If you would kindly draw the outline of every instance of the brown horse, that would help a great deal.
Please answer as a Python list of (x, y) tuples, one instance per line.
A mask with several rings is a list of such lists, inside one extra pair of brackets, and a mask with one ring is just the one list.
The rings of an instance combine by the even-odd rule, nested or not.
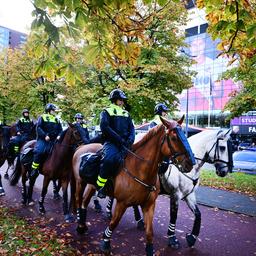
[[(59, 142), (54, 143), (51, 154), (47, 158), (43, 164), (40, 173), (44, 176), (43, 183), (43, 187), (41, 192), (41, 196), (39, 202), (39, 212), (44, 215), (45, 211), (44, 204), (45, 197), (47, 193), (49, 182), (52, 180), (60, 180), (63, 193), (63, 209), (64, 213), (65, 221), (68, 221), (72, 218), (69, 212), (68, 199), (68, 193), (67, 189), (72, 173), (72, 159), (76, 146), (82, 142), (81, 134), (82, 130), (81, 126), (69, 124), (69, 126), (63, 133)], [(30, 157), (30, 161), (26, 162), (24, 159), (22, 162), (22, 156), (24, 156), (25, 151), (32, 151), (35, 145), (36, 140), (30, 141), (24, 145), (23, 150), (22, 148), (21, 158), (18, 159), (15, 170), (11, 178), (11, 185), (15, 185), (18, 181), (20, 176), (22, 175), (22, 202), (30, 204), (33, 202), (32, 198), (33, 188), (35, 183), (35, 179), (30, 179), (29, 184), (28, 191), (26, 187), (27, 174), (31, 169), (32, 157)]]
[[(169, 156), (177, 165), (181, 166), (183, 171), (189, 172), (193, 168), (194, 158), (188, 149), (189, 146), (186, 139), (181, 140), (179, 136), (181, 129), (179, 125), (184, 120), (174, 121), (169, 121), (162, 119), (162, 124), (153, 128), (138, 142), (132, 146), (132, 151), (129, 151), (123, 165), (115, 178), (113, 182), (114, 187), (113, 191), (108, 190), (108, 195), (116, 198), (116, 205), (113, 216), (108, 227), (105, 231), (101, 242), (100, 249), (105, 253), (111, 253), (110, 240), (112, 233), (117, 226), (122, 216), (128, 207), (134, 205), (140, 205), (142, 209), (144, 217), (147, 243), (146, 250), (147, 255), (153, 255), (153, 228), (152, 224), (155, 205), (155, 201), (158, 195), (160, 188), (158, 176), (158, 164), (162, 162), (164, 156)], [(82, 192), (87, 180), (82, 180), (79, 174), (79, 168), (82, 154), (89, 152), (97, 152), (102, 148), (102, 144), (89, 144), (78, 148), (73, 157), (73, 172), (75, 180), (76, 189), (76, 193), (75, 197), (76, 201), (78, 217), (78, 224), (77, 231), (81, 233), (87, 229), (85, 222), (86, 220), (86, 209), (92, 196), (95, 191), (95, 186), (88, 184), (82, 200)]]

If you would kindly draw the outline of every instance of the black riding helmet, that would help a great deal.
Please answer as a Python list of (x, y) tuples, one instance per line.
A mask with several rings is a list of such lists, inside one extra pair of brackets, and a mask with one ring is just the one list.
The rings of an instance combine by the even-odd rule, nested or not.
[(122, 90), (118, 89), (113, 89), (115, 90), (112, 90), (109, 96), (109, 100), (110, 98), (111, 102), (114, 102), (118, 99), (126, 100), (127, 98), (125, 94)]
[(22, 112), (23, 117), (25, 113), (28, 113), (29, 115), (29, 110), (27, 109), (23, 109)]
[(57, 108), (54, 104), (50, 103), (48, 103), (45, 108), (45, 112), (48, 113), (52, 110), (55, 111), (57, 110)]
[(169, 111), (168, 107), (164, 104), (162, 103), (160, 103), (156, 105), (154, 109), (154, 113), (157, 115), (158, 113), (158, 115), (162, 115), (162, 112), (166, 112)]
[(80, 113), (76, 113), (74, 118), (77, 119), (83, 119), (85, 117)]

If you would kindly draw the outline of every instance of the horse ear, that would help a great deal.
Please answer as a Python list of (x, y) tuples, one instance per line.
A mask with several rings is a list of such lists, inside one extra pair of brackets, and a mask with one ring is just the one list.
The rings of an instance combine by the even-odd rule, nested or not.
[(75, 127), (73, 126), (75, 125), (70, 122), (68, 122), (68, 126), (72, 128)]
[(168, 129), (170, 125), (167, 119), (166, 119), (161, 116), (160, 115), (160, 119), (163, 124), (164, 124)]
[(177, 122), (180, 126), (183, 122), (185, 117), (184, 113), (183, 115)]
[(227, 138), (229, 138), (232, 132), (232, 129), (228, 129), (228, 130), (225, 134), (224, 132), (224, 137)]

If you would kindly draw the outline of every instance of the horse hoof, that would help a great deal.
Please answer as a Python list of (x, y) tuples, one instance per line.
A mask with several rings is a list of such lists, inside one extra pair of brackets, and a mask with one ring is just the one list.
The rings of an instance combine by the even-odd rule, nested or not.
[(196, 241), (196, 237), (192, 234), (187, 234), (186, 236), (186, 240), (189, 247), (191, 247), (195, 245)]
[(169, 246), (174, 249), (179, 249), (181, 247), (179, 242), (175, 235), (169, 237), (168, 246)]
[(64, 217), (65, 222), (68, 223), (74, 222), (74, 217), (72, 215), (68, 214), (67, 213)]
[(148, 243), (147, 245), (146, 243), (146, 255), (149, 256), (153, 256), (154, 255), (154, 251), (153, 244), (152, 243)]
[(44, 215), (46, 212), (44, 207), (42, 203), (39, 202), (39, 213), (42, 215)]
[(5, 192), (3, 188), (0, 188), (0, 196), (5, 196)]
[(102, 210), (102, 208), (99, 202), (97, 201), (95, 202), (94, 203), (94, 210), (98, 213), (100, 213)]
[(110, 220), (112, 219), (112, 212), (111, 211), (107, 211), (106, 214), (107, 219)]
[(143, 219), (140, 219), (137, 223), (137, 229), (143, 231), (145, 230), (145, 225)]
[(8, 180), (9, 179), (9, 175), (6, 173), (5, 175), (4, 173), (4, 178)]
[(54, 193), (53, 199), (56, 200), (60, 200), (62, 198), (60, 194), (58, 193)]
[(88, 228), (85, 224), (84, 226), (77, 226), (76, 230), (78, 234), (82, 235), (83, 234), (88, 230)]
[(31, 199), (27, 201), (27, 203), (29, 206), (33, 206), (35, 203), (36, 202), (32, 199)]
[(102, 252), (106, 255), (110, 255), (111, 251), (110, 241), (107, 241), (101, 240), (100, 244), (100, 248), (101, 252)]

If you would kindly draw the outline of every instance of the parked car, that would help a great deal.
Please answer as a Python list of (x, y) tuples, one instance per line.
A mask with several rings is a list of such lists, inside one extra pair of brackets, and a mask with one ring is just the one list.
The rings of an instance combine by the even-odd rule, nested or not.
[(241, 142), (238, 146), (238, 150), (242, 150), (246, 149), (251, 146), (251, 143), (247, 142)]
[(233, 153), (233, 165), (234, 163), (233, 171), (236, 172), (243, 172), (247, 173), (256, 174), (256, 151), (250, 150), (244, 150), (240, 151), (237, 151)]

